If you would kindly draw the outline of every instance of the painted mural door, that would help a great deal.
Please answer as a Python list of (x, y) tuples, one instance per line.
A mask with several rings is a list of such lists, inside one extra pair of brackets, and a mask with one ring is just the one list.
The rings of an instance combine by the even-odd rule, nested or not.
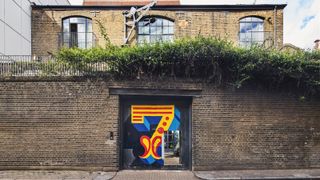
[(122, 108), (121, 112), (122, 118), (122, 167), (126, 169), (138, 168), (143, 169), (157, 168), (178, 169), (185, 169), (189, 167), (190, 144), (189, 113), (190, 103), (190, 99), (179, 98), (175, 97), (154, 97), (132, 96), (130, 97), (122, 97), (121, 102)]

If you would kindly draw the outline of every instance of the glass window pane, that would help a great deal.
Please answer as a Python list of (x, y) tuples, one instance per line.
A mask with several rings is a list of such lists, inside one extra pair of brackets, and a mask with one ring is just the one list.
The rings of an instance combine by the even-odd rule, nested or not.
[(264, 40), (264, 30), (263, 19), (255, 17), (247, 17), (242, 19), (241, 18), (240, 23), (239, 36), (240, 46), (246, 47), (249, 46), (256, 44), (262, 44)]
[(158, 18), (156, 18), (155, 24), (157, 25), (155, 26), (160, 26), (161, 28), (162, 24), (162, 19)]
[(86, 22), (85, 23), (86, 19), (87, 18), (81, 17), (74, 17), (70, 18), (70, 23), (80, 23), (85, 24)]
[[(149, 18), (144, 19), (138, 23), (138, 36), (137, 41), (139, 44), (143, 42), (152, 43), (164, 41), (171, 41), (173, 40), (174, 26), (173, 22), (169, 21), (169, 20), (158, 17), (157, 16), (154, 23), (150, 23)], [(142, 23), (140, 22), (145, 22), (147, 21), (149, 23)], [(150, 36), (145, 36), (148, 35)]]
[(63, 35), (63, 41), (69, 41), (70, 37), (70, 33), (68, 32), (64, 32)]
[(171, 25), (169, 28), (169, 34), (173, 34), (174, 33), (174, 29)]
[(92, 21), (89, 19), (87, 19), (87, 32), (92, 32)]
[(70, 30), (70, 28), (69, 19), (65, 19), (64, 21), (63, 19), (63, 32), (69, 32)]
[(143, 34), (149, 34), (150, 32), (150, 27), (149, 26), (145, 26), (143, 29)]
[(157, 27), (150, 27), (150, 34), (157, 34)]
[(169, 34), (169, 27), (168, 26), (164, 26), (163, 29), (163, 34)]
[(240, 31), (241, 33), (245, 33), (251, 30), (251, 26), (252, 27), (250, 23), (240, 23)]
[(169, 21), (167, 20), (163, 20), (163, 26), (169, 26)]
[[(69, 17), (71, 18), (64, 19), (62, 25), (63, 23), (63, 45), (69, 44), (68, 45), (68, 47), (74, 47), (74, 46), (82, 48), (87, 48), (92, 47), (93, 42), (92, 27), (92, 20), (88, 18), (82, 17)], [(71, 28), (70, 28), (72, 25), (72, 31)]]
[(251, 21), (258, 22), (263, 22), (263, 20), (261, 18), (253, 17), (252, 16)]
[(138, 24), (139, 28), (140, 27), (144, 26), (144, 21), (139, 21)]
[(138, 34), (143, 34), (143, 27), (138, 26)]
[(85, 24), (77, 24), (77, 32), (81, 32), (85, 33), (86, 32), (86, 28)]

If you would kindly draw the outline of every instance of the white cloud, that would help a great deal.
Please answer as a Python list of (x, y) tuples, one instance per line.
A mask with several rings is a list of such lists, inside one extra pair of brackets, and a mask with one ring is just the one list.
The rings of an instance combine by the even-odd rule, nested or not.
[[(284, 25), (284, 41), (287, 43), (291, 43), (297, 46), (304, 48), (312, 48), (314, 44), (313, 45), (314, 40), (320, 38), (320, 13), (319, 9), (320, 5), (320, 0), (301, 1), (297, 0), (293, 0), (288, 3), (288, 5), (285, 10)], [(303, 20), (309, 16), (314, 16), (314, 18), (307, 23), (303, 28), (301, 28), (303, 24)], [(309, 6), (305, 4), (310, 3)]]

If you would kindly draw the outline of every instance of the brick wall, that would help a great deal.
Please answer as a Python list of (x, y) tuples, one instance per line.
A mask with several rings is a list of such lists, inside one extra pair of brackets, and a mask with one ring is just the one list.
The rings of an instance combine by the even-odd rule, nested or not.
[(316, 168), (320, 168), (320, 125), (318, 122), (320, 119), (320, 100), (311, 102), (302, 102), (293, 97), (283, 94), (258, 92), (251, 90), (233, 92), (209, 87), (204, 89), (202, 96), (193, 100), (193, 125), (194, 129), (193, 140), (193, 152), (194, 168), (198, 170), (229, 169), (265, 169)]
[(118, 165), (118, 155), (117, 144), (115, 140), (109, 140), (108, 136), (110, 131), (115, 133), (115, 138), (117, 138), (118, 125), (118, 105), (119, 101), (117, 96), (109, 96), (108, 89), (104, 82), (0, 82), (0, 135), (1, 139), (0, 144), (0, 168), (31, 168), (52, 167), (50, 168), (69, 166), (67, 167), (78, 168), (84, 167), (85, 169), (96, 168), (108, 170), (116, 169)]
[[(42, 8), (38, 9), (33, 9), (32, 14), (32, 55), (48, 55), (48, 52), (55, 53), (59, 47), (58, 35), (61, 31), (62, 27), (62, 19), (69, 16), (84, 16), (92, 19), (93, 27), (93, 32), (97, 37), (97, 44), (101, 46), (105, 46), (105, 42), (101, 35), (97, 21), (99, 21), (103, 24), (112, 43), (119, 45), (123, 45), (124, 31), (124, 18), (122, 14), (124, 10), (96, 9), (100, 12), (95, 16), (91, 12), (96, 10), (94, 9), (72, 9)], [(269, 31), (272, 38), (274, 38), (274, 10), (234, 10), (230, 11), (216, 10), (183, 10), (179, 11), (169, 10), (151, 10), (147, 15), (154, 15), (163, 16), (172, 19), (175, 24), (175, 31), (174, 29), (175, 38), (188, 37), (194, 37), (199, 35), (208, 36), (213, 36), (227, 39), (232, 41), (236, 44), (240, 43), (238, 35), (239, 31), (239, 20), (244, 17), (249, 16), (258, 16), (264, 18), (264, 30)], [(283, 10), (279, 9), (276, 14), (277, 33), (276, 36), (277, 45), (281, 47), (283, 43)], [(129, 40), (130, 44), (136, 44), (136, 33), (135, 31)]]
[[(26, 81), (4, 81), (0, 83), (0, 169), (34, 168), (51, 169), (96, 169), (113, 170), (118, 169), (119, 159), (118, 137), (119, 107), (119, 96), (109, 94), (109, 88), (142, 88), (163, 89), (202, 90), (201, 95), (193, 98), (192, 109), (192, 157), (194, 170), (233, 169), (263, 169), (286, 168), (320, 168), (320, 160), (320, 104), (319, 100), (301, 102), (295, 97), (283, 94), (250, 90), (232, 90), (217, 88), (211, 85), (177, 80), (173, 81), (143, 81), (119, 82), (96, 79), (70, 80), (60, 81), (44, 80), (36, 81), (31, 79)], [(109, 140), (109, 132), (115, 132), (115, 140)]]

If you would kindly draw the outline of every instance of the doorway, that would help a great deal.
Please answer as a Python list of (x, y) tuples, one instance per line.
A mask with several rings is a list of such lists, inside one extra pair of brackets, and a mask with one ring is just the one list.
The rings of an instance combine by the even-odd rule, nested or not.
[(121, 109), (120, 114), (121, 119), (120, 124), (121, 141), (120, 148), (120, 160), (122, 169), (189, 169), (191, 164), (191, 97), (152, 96), (120, 96)]

